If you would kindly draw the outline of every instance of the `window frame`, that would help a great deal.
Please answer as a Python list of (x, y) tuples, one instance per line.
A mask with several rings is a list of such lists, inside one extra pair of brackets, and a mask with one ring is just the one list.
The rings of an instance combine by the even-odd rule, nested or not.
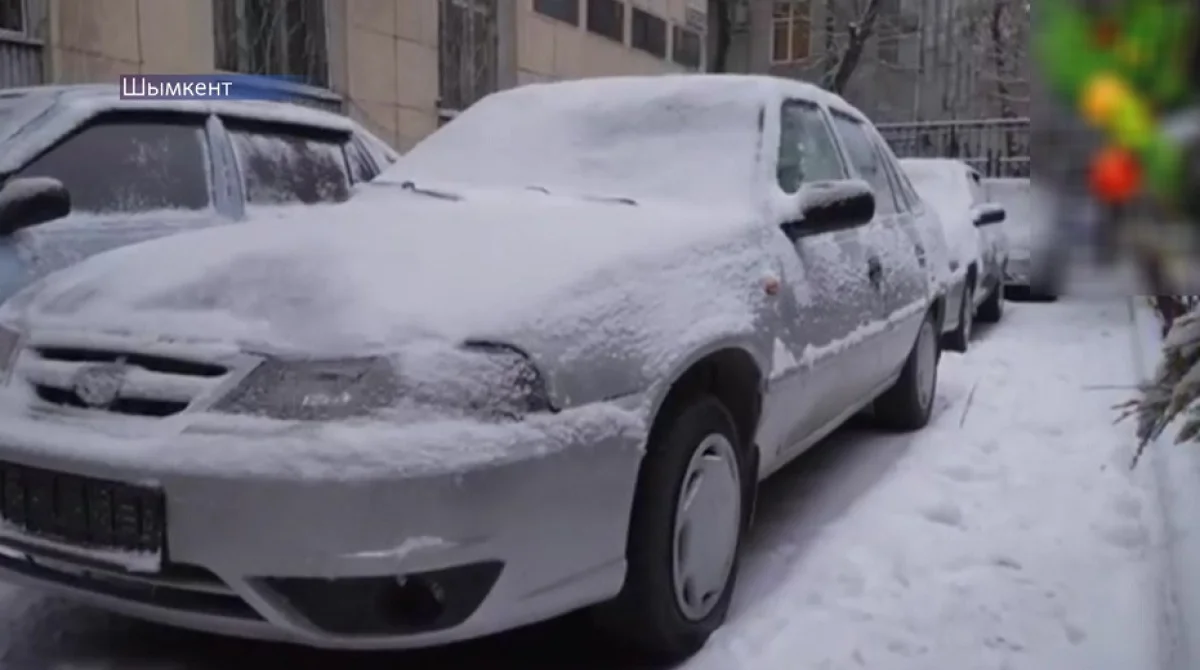
[[(771, 64), (778, 65), (800, 63), (812, 58), (812, 0), (773, 0), (769, 51)], [(778, 58), (777, 47), (780, 27), (785, 37), (784, 51), (786, 55), (782, 58)], [(804, 53), (798, 55), (795, 50), (798, 43), (797, 35), (806, 33)]]
[[(703, 69), (706, 55), (705, 51), (704, 38), (699, 32), (678, 24), (673, 24), (671, 31), (671, 42), (670, 49), (672, 62), (694, 71), (699, 71)], [(681, 38), (692, 36), (695, 40), (696, 51), (694, 64), (685, 60), (687, 56), (681, 49), (681, 45), (685, 40)]]
[(891, 211), (883, 211), (879, 209), (878, 194), (876, 196), (876, 216), (893, 216), (904, 212), (901, 199), (896, 186), (889, 175), (884, 157), (879, 150), (877, 146), (878, 139), (873, 127), (868, 121), (856, 118), (852, 115), (832, 108), (830, 112), (838, 138), (843, 144), (843, 149), (847, 160), (857, 176), (867, 182), (874, 191), (875, 187), (861, 172), (859, 166), (855, 164), (852, 150), (847, 146), (848, 140), (844, 135), (844, 130), (838, 127), (837, 123), (839, 119), (860, 129), (866, 141), (867, 145), (883, 173), (883, 179), (891, 193), (892, 205)]
[[(668, 20), (644, 8), (636, 6), (631, 6), (629, 35), (631, 48), (663, 60), (667, 59), (670, 54), (670, 41), (671, 33)], [(657, 38), (660, 44), (660, 49), (651, 48), (657, 46), (647, 36), (653, 32), (650, 28), (657, 28)], [(639, 18), (647, 22), (641, 25), (642, 30), (639, 32)], [(639, 35), (643, 36), (645, 44), (639, 45)]]
[[(576, 27), (581, 25), (584, 15), (580, 5), (585, 0), (532, 0), (532, 10), (536, 15)], [(554, 10), (559, 7), (566, 8), (574, 8), (570, 11), (562, 12), (563, 16)]]
[(17, 28), (9, 28), (0, 26), (0, 38), (11, 37), (15, 37), (19, 39), (28, 39), (30, 31), (30, 9), (28, 0), (17, 0), (18, 17), (21, 25)]
[(144, 210), (124, 211), (92, 211), (72, 208), (72, 214), (79, 213), (92, 216), (105, 217), (136, 215), (157, 211), (177, 211), (190, 214), (219, 212), (218, 176), (215, 171), (210, 121), (212, 115), (207, 113), (157, 109), (123, 110), (104, 110), (86, 119), (26, 160), (19, 167), (8, 174), (0, 176), (0, 181), (21, 177), (28, 168), (48, 154), (57, 150), (90, 129), (107, 125), (168, 125), (189, 127), (199, 133), (198, 142), (203, 174), (205, 179), (204, 192), (208, 202), (205, 206), (197, 209), (181, 208), (173, 205)]
[[(347, 189), (347, 199), (352, 196), (355, 182), (347, 146), (356, 142), (354, 131), (342, 131), (293, 123), (286, 123), (239, 116), (221, 115), (220, 119), (233, 163), (233, 173), (241, 192), (243, 207), (273, 207), (311, 204), (298, 199), (274, 203), (253, 202), (246, 176), (246, 170), (239, 155), (236, 136), (245, 134), (267, 136), (301, 137), (331, 144), (337, 143), (340, 148), (341, 166), (346, 177)], [(343, 201), (319, 201), (324, 205)], [(383, 170), (377, 168), (376, 177)]]
[[(326, 0), (257, 0), (266, 3), (270, 11), (285, 15), (288, 2), (311, 2), (322, 9), (316, 26), (309, 22), (302, 38), (307, 42), (319, 34), (318, 57), (322, 63), (319, 74), (305, 72), (294, 75), (292, 65), (292, 41), (286, 21), (279, 21), (271, 29), (278, 41), (262, 61), (267, 70), (280, 70), (275, 72), (257, 72), (253, 61), (259, 56), (251, 51), (251, 32), (247, 16), (247, 4), (255, 0), (212, 0), (213, 22), (214, 66), (218, 69), (242, 74), (295, 76), (303, 81), (303, 85), (329, 91), (333, 78), (331, 58), (330, 5)], [(225, 24), (231, 10), (235, 23), (233, 31)]]
[[(628, 42), (629, 31), (627, 26), (628, 14), (626, 4), (623, 0), (587, 0), (584, 21), (585, 32), (624, 45)], [(616, 17), (612, 16), (605, 18), (615, 18), (619, 35), (610, 34), (602, 31), (597, 27), (593, 27), (593, 7), (606, 7), (613, 8)], [(604, 14), (598, 14), (595, 16), (604, 16)]]

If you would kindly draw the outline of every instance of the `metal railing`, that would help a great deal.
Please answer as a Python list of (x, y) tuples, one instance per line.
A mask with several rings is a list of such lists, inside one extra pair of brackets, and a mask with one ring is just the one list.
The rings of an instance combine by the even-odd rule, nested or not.
[(1029, 149), (1030, 121), (1027, 117), (986, 119), (897, 123), (880, 124), (876, 127), (898, 157), (922, 157), (955, 158), (971, 165), (982, 174), (989, 177), (1028, 177), (1030, 168)]

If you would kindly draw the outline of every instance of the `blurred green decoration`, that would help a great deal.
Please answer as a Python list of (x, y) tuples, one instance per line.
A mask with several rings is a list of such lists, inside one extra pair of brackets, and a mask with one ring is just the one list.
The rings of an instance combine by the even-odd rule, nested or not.
[(1184, 147), (1165, 131), (1163, 120), (1195, 103), (1190, 66), (1196, 7), (1190, 0), (1124, 0), (1111, 9), (1099, 10), (1084, 8), (1075, 0), (1040, 0), (1035, 51), (1053, 93), (1076, 105), (1085, 119), (1102, 131), (1110, 144), (1109, 152), (1127, 152), (1141, 169), (1135, 174), (1112, 174), (1112, 159), (1093, 165), (1093, 189), (1099, 198), (1112, 204), (1121, 204), (1143, 190), (1173, 211), (1187, 210)]

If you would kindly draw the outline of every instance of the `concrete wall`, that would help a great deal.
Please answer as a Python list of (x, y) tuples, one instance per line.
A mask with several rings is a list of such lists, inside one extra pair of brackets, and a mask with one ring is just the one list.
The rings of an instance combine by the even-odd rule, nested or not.
[[(344, 110), (400, 149), (406, 149), (438, 126), (439, 0), (331, 0), (327, 5), (330, 88), (342, 98)], [(51, 82), (72, 83), (115, 81), (121, 73), (202, 73), (214, 71), (213, 4), (206, 0), (46, 0), (46, 79)], [(499, 51), (496, 82), (501, 87), (536, 81), (613, 74), (648, 74), (683, 70), (668, 59), (658, 59), (628, 47), (630, 5), (639, 5), (678, 25), (686, 23), (688, 6), (703, 13), (706, 0), (626, 0), (626, 44), (620, 44), (533, 12), (533, 0), (499, 0)], [(585, 0), (581, 0), (580, 16), (586, 16)]]

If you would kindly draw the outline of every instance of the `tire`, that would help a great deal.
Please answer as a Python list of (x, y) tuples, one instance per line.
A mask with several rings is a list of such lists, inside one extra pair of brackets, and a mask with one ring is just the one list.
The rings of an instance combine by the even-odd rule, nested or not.
[(969, 284), (964, 287), (962, 299), (960, 306), (959, 323), (955, 330), (945, 336), (944, 343), (945, 349), (964, 354), (969, 348), (971, 335), (973, 328), (974, 312), (973, 289)]
[[(746, 455), (740, 444), (733, 419), (724, 405), (710, 395), (700, 395), (663, 411), (652, 430), (639, 475), (626, 550), (627, 574), (622, 590), (615, 599), (593, 609), (593, 619), (601, 632), (646, 660), (661, 663), (676, 663), (696, 653), (726, 618), (734, 590), (738, 566), (738, 551), (748, 520), (754, 488)], [(708, 548), (715, 552), (729, 552), (726, 558), (717, 557), (716, 566), (726, 565), (724, 577), (714, 579), (702, 606), (691, 611), (676, 582), (682, 537), (706, 538), (696, 530), (709, 531), (712, 541)], [(693, 466), (701, 453), (711, 454), (700, 462), (714, 467), (699, 480), (715, 485), (706, 491), (722, 494), (711, 499), (695, 496), (693, 503), (710, 503), (704, 524), (686, 526), (694, 530), (682, 536), (679, 530), (680, 503), (688, 481), (696, 481)], [(720, 498), (730, 496), (730, 503), (720, 503)], [(736, 475), (732, 482), (721, 475)], [(711, 571), (719, 577), (722, 568)]]
[(921, 325), (916, 340), (896, 383), (874, 401), (874, 416), (878, 425), (889, 430), (908, 431), (918, 430), (929, 423), (937, 385), (938, 339), (936, 335), (936, 324), (933, 313), (929, 313)]
[(1005, 302), (1005, 283), (1002, 277), (997, 280), (996, 285), (985, 301), (980, 305), (977, 316), (978, 320), (985, 323), (995, 323), (1000, 321), (1003, 317)]

